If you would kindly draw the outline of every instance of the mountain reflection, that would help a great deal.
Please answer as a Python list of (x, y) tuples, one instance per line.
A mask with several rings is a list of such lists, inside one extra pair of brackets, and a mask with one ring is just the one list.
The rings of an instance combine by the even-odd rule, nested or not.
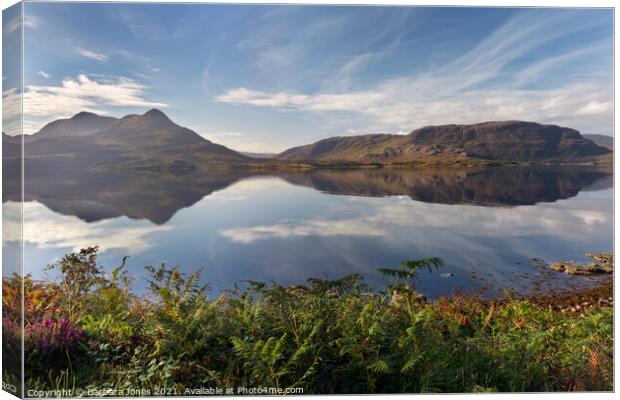
[(604, 169), (520, 167), (497, 167), (481, 169), (437, 169), (415, 170), (398, 169), (342, 170), (320, 170), (305, 174), (281, 175), (284, 179), (291, 183), (308, 186), (326, 193), (344, 195), (356, 195), (372, 197), (403, 195), (409, 196), (413, 200), (430, 203), (449, 204), (468, 204), (482, 206), (507, 206), (534, 205), (541, 202), (551, 202), (576, 196), (580, 191), (591, 188), (604, 189), (612, 186), (613, 178), (610, 172)]
[[(533, 205), (542, 202), (551, 202), (576, 196), (582, 190), (597, 190), (612, 187), (613, 178), (610, 170), (584, 167), (498, 167), (483, 169), (370, 169), (316, 170), (305, 172), (259, 172), (225, 169), (182, 174), (79, 171), (72, 169), (31, 169), (26, 171), (25, 188), (25, 201), (38, 201), (57, 213), (76, 216), (87, 223), (125, 215), (133, 219), (146, 219), (158, 225), (166, 223), (178, 210), (191, 206), (215, 191), (224, 189), (238, 181), (257, 176), (275, 176), (291, 184), (309, 187), (322, 192), (337, 195), (356, 195), (370, 197), (395, 196), (407, 196), (416, 201), (445, 204), (468, 204), (480, 206), (508, 206)], [(19, 201), (18, 181), (5, 178), (3, 201)]]

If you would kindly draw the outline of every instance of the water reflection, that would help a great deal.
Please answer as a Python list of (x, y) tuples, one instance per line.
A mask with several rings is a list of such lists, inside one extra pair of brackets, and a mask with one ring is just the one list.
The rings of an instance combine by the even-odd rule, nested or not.
[[(419, 287), (429, 295), (448, 294), (454, 289), (478, 288), (479, 282), (467, 279), (472, 273), (489, 278), (498, 287), (509, 286), (527, 288), (531, 283), (514, 276), (528, 272), (536, 279), (537, 270), (527, 264), (533, 256), (550, 261), (561, 259), (581, 260), (587, 251), (609, 251), (612, 247), (612, 179), (609, 171), (590, 168), (514, 168), (479, 170), (425, 170), (384, 169), (295, 172), (279, 174), (221, 170), (207, 174), (163, 175), (59, 171), (27, 171), (24, 229), (26, 270), (37, 276), (43, 267), (67, 252), (88, 245), (101, 245), (103, 265), (115, 266), (124, 255), (131, 255), (128, 265), (139, 286), (144, 285), (143, 266), (164, 263), (181, 265), (188, 272), (204, 266), (204, 278), (217, 292), (245, 279), (297, 284), (310, 277), (338, 278), (351, 273), (363, 273), (371, 283), (381, 285), (381, 278), (374, 274), (377, 267), (398, 265), (402, 260), (439, 255), (447, 261), (443, 271), (454, 275), (446, 279), (437, 274), (424, 276)], [(565, 285), (575, 281), (571, 276), (559, 275), (553, 285)], [(13, 204), (9, 195), (5, 195), (5, 205)]]
[[(97, 172), (88, 170), (48, 168), (26, 170), (25, 201), (38, 201), (59, 214), (76, 216), (87, 223), (122, 216), (134, 219), (146, 219), (156, 224), (165, 224), (178, 210), (189, 207), (218, 190), (222, 190), (241, 180), (261, 176), (275, 176), (292, 184), (306, 186), (328, 194), (374, 197), (405, 195), (416, 201), (443, 204), (469, 204), (481, 206), (501, 206), (534, 205), (541, 202), (550, 202), (573, 197), (582, 190), (611, 187), (613, 179), (609, 170), (594, 168), (543, 168), (509, 167), (481, 169), (433, 169), (421, 170), (399, 169), (353, 169), (279, 173), (224, 169), (183, 174)], [(6, 190), (3, 201), (17, 201), (14, 194), (19, 191)], [(19, 183), (8, 181), (8, 188)]]

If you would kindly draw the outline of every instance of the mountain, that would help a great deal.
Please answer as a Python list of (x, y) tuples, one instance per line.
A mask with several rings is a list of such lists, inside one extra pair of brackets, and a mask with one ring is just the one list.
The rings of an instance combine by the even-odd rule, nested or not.
[[(6, 133), (2, 132), (2, 148), (3, 166), (10, 164), (11, 159), (19, 161), (20, 156), (21, 152), (21, 143), (19, 137), (7, 135)], [(6, 175), (10, 172), (4, 172), (4, 175)]]
[(281, 160), (303, 161), (371, 163), (382, 164), (418, 162), (454, 162), (478, 159), (483, 160), (516, 162), (569, 161), (588, 159), (597, 159), (611, 152), (604, 148), (581, 136), (579, 132), (573, 129), (550, 125), (519, 121), (493, 121), (476, 124), (431, 126), (415, 130), (408, 135), (374, 134), (345, 137), (335, 137), (319, 141), (309, 145), (297, 147), (287, 150), (276, 157)]
[(27, 143), (43, 138), (56, 138), (70, 136), (81, 136), (90, 134), (114, 124), (118, 119), (111, 117), (101, 116), (88, 112), (81, 112), (68, 119), (60, 119), (49, 123), (36, 133), (32, 135), (24, 135), (24, 141)]
[(590, 140), (596, 144), (603, 147), (608, 148), (608, 149), (613, 151), (613, 137), (605, 135), (597, 134), (583, 134), (582, 136), (585, 138)]
[[(179, 126), (172, 121), (160, 110), (152, 109), (141, 115), (132, 114), (119, 118), (105, 117), (86, 112), (81, 112), (68, 119), (57, 120), (48, 124), (35, 134), (24, 137), (25, 145), (25, 156), (29, 166), (44, 166), (53, 163), (53, 167), (89, 167), (95, 165), (104, 165), (115, 168), (170, 169), (194, 169), (206, 163), (239, 163), (248, 162), (249, 158), (223, 146), (210, 142), (190, 129)], [(12, 146), (16, 139), (2, 136), (4, 144)]]
[[(466, 125), (454, 125), (431, 126), (415, 130), (407, 135), (379, 134), (328, 138), (309, 145), (292, 148), (270, 159), (268, 154), (242, 154), (208, 140), (191, 130), (176, 124), (158, 109), (152, 109), (140, 115), (133, 114), (118, 118), (97, 115), (89, 112), (81, 112), (68, 119), (57, 120), (46, 125), (38, 132), (32, 135), (23, 136), (25, 157), (29, 168), (88, 168), (186, 172), (198, 169), (211, 168), (215, 165), (268, 169), (289, 169), (314, 165), (333, 166), (337, 164), (401, 164), (413, 163), (421, 165), (481, 165), (491, 163), (597, 163), (611, 161), (611, 150), (597, 144), (570, 128), (519, 121), (500, 121)], [(8, 167), (18, 169), (22, 137), (3, 136), (3, 161)]]

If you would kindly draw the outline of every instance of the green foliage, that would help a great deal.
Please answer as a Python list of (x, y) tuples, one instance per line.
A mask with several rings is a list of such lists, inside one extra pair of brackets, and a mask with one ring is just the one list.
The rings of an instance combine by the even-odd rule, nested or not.
[(71, 253), (64, 256), (57, 264), (48, 266), (49, 271), (56, 269), (61, 273), (61, 278), (59, 284), (59, 290), (63, 293), (64, 309), (70, 318), (75, 319), (88, 312), (88, 303), (82, 301), (84, 297), (91, 294), (91, 290), (96, 286), (102, 283), (103, 279), (103, 270), (97, 264), (97, 257), (98, 247), (89, 247), (83, 249), (76, 253)]
[[(304, 285), (288, 287), (252, 282), (212, 299), (208, 295), (208, 287), (200, 284), (199, 272), (186, 276), (176, 267), (149, 267), (149, 295), (141, 297), (131, 294), (131, 278), (123, 270), (124, 263), (111, 274), (105, 275), (96, 265), (96, 249), (87, 249), (62, 260), (60, 267), (63, 274), (60, 283), (30, 283), (27, 289), (57, 299), (53, 291), (71, 293), (70, 301), (58, 302), (57, 307), (32, 309), (31, 313), (73, 315), (85, 335), (81, 349), (60, 360), (53, 371), (28, 371), (27, 389), (74, 388), (130, 388), (175, 387), (181, 394), (183, 389), (203, 386), (301, 388), (307, 393), (384, 393), (592, 390), (612, 390), (613, 311), (608, 308), (595, 308), (579, 315), (561, 313), (541, 308), (527, 301), (507, 300), (500, 304), (486, 303), (460, 296), (430, 302), (414, 291), (414, 283), (421, 268), (436, 269), (442, 262), (436, 258), (405, 262), (398, 268), (380, 270), (392, 284), (388, 293), (378, 292), (365, 285), (358, 274), (338, 280), (311, 279)], [(76, 265), (80, 272), (70, 271), (69, 265)]]
[(439, 269), (443, 264), (443, 260), (438, 257), (429, 257), (424, 259), (414, 260), (407, 260), (402, 262), (399, 268), (389, 268), (383, 267), (376, 269), (382, 276), (383, 274), (384, 279), (390, 283), (389, 288), (393, 290), (398, 289), (411, 289), (415, 289), (415, 281), (419, 281), (419, 274), (420, 270), (427, 270), (431, 272), (435, 269)]

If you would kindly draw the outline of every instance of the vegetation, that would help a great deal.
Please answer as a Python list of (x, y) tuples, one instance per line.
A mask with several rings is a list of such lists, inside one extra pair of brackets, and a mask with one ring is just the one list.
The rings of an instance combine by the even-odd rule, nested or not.
[[(250, 387), (268, 387), (283, 390), (302, 387), (304, 393), (385, 393), (590, 390), (612, 390), (613, 309), (596, 307), (580, 315), (553, 311), (522, 300), (503, 299), (495, 304), (460, 295), (429, 302), (415, 291), (416, 270), (441, 266), (440, 258), (404, 262), (400, 267), (381, 269), (389, 283), (387, 292), (377, 292), (366, 286), (357, 274), (338, 280), (310, 279), (305, 285), (289, 287), (253, 282), (210, 299), (207, 287), (199, 284), (199, 272), (185, 276), (178, 268), (146, 267), (150, 277), (148, 295), (138, 296), (132, 293), (132, 281), (122, 265), (107, 274), (97, 263), (97, 248), (88, 248), (66, 256), (51, 268), (60, 273), (58, 282), (37, 282), (25, 277), (25, 302), (26, 390), (71, 390), (92, 388), (122, 390), (169, 388), (166, 394), (187, 395), (197, 388), (227, 388)], [(19, 327), (10, 321), (17, 316), (19, 277), (3, 281), (5, 324), (3, 334), (5, 361), (19, 357)]]

